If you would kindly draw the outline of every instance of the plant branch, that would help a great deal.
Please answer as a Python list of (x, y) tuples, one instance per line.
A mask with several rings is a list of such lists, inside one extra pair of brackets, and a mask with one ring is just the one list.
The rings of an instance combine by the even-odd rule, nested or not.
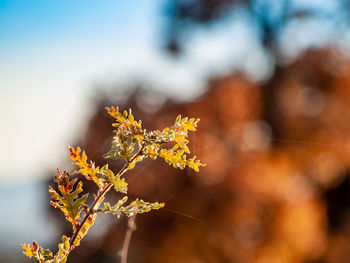
[(121, 252), (121, 263), (126, 263), (127, 261), (127, 256), (130, 243), (132, 234), (136, 229), (136, 222), (135, 224), (136, 216), (137, 214), (135, 213), (134, 215), (128, 218), (128, 227), (125, 236), (122, 249)]
[(105, 195), (108, 191), (112, 188), (113, 184), (109, 183), (105, 189), (101, 192), (98, 195), (93, 203), (91, 207), (86, 214), (82, 222), (76, 230), (71, 238), (70, 243), (70, 250), (74, 249), (74, 242), (76, 239), (82, 227), (83, 227), (87, 220), (95, 211), (94, 211), (97, 204)]
[[(74, 249), (74, 243), (81, 229), (84, 225), (89, 217), (95, 213), (95, 209), (97, 209), (98, 204), (100, 201), (113, 186), (113, 185), (114, 184), (110, 183), (102, 190), (104, 191), (99, 192), (94, 201), (92, 205), (84, 217), (81, 223), (73, 234), (70, 240), (70, 251)], [(130, 162), (131, 162), (137, 157), (141, 154), (144, 146), (142, 145), (139, 150), (133, 157), (130, 161), (127, 161), (117, 174), (119, 176), (125, 173), (127, 169)]]
[[(128, 218), (128, 223), (121, 252), (121, 262), (126, 263), (128, 251), (132, 234), (136, 229), (136, 213), (142, 213), (161, 208), (165, 204), (156, 202), (152, 203), (137, 199), (126, 205), (128, 184), (123, 177), (128, 171), (133, 169), (137, 163), (142, 161), (148, 157), (154, 159), (161, 156), (169, 165), (182, 169), (187, 166), (198, 172), (200, 166), (206, 166), (194, 157), (187, 160), (186, 153), (190, 153), (188, 147), (187, 132), (196, 130), (199, 119), (177, 117), (174, 125), (163, 130), (148, 131), (141, 128), (141, 121), (136, 121), (130, 110), (119, 112), (119, 107), (107, 107), (108, 112), (116, 121), (112, 127), (116, 127), (111, 149), (103, 156), (107, 158), (124, 160), (124, 164), (116, 174), (109, 168), (107, 164), (101, 167), (96, 166), (93, 162), (88, 160), (86, 153), (79, 147), (69, 147), (70, 153), (69, 157), (78, 168), (81, 175), (97, 184), (98, 189), (90, 205), (87, 205), (88, 194), (78, 195), (83, 191), (82, 187), (83, 183), (76, 178), (70, 181), (67, 173), (61, 174), (57, 169), (58, 177), (53, 180), (58, 186), (58, 192), (50, 186), (49, 191), (52, 199), (50, 204), (64, 213), (66, 220), (72, 223), (73, 229), (71, 237), (62, 236), (62, 241), (59, 245), (59, 250), (55, 255), (49, 250), (45, 250), (34, 241), (32, 245), (22, 244), (24, 254), (30, 258), (34, 257), (38, 262), (66, 262), (69, 254), (81, 241), (95, 222), (98, 212), (109, 213), (119, 216), (124, 213)], [(104, 208), (100, 209), (106, 195), (112, 189), (125, 195), (112, 207), (109, 202), (104, 203)], [(174, 142), (168, 147), (161, 147), (170, 142)]]

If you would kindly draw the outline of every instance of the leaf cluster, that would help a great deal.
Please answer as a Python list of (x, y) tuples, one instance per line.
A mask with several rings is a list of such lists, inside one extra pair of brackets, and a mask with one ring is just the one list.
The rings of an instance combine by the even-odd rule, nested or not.
[[(58, 244), (59, 250), (55, 255), (49, 250), (45, 250), (34, 241), (32, 245), (22, 245), (25, 255), (42, 263), (62, 263), (66, 262), (68, 255), (75, 247), (79, 246), (81, 241), (95, 221), (98, 213), (109, 213), (118, 217), (124, 215), (128, 217), (153, 210), (162, 208), (165, 204), (156, 202), (152, 203), (137, 199), (129, 203), (127, 194), (128, 184), (123, 177), (126, 172), (133, 169), (138, 163), (148, 158), (155, 159), (159, 157), (164, 159), (168, 164), (181, 169), (188, 167), (198, 172), (200, 167), (204, 165), (196, 157), (186, 158), (190, 152), (188, 146), (188, 132), (196, 130), (199, 119), (177, 117), (173, 125), (162, 130), (148, 131), (142, 128), (142, 122), (134, 119), (131, 110), (120, 112), (118, 107), (112, 107), (107, 108), (108, 113), (113, 117), (115, 122), (111, 125), (115, 128), (111, 148), (103, 157), (116, 160), (120, 159), (124, 160), (124, 166), (116, 173), (109, 169), (107, 164), (101, 167), (96, 166), (94, 162), (88, 160), (87, 154), (78, 147), (69, 147), (72, 164), (77, 168), (73, 173), (83, 175), (86, 180), (93, 181), (98, 187), (97, 193), (93, 195), (92, 205), (88, 206), (88, 194), (83, 194), (83, 182), (77, 178), (72, 179), (71, 175), (65, 172), (61, 173), (57, 168), (57, 175), (54, 180), (57, 185), (58, 191), (54, 190), (50, 185), (49, 190), (52, 199), (50, 203), (53, 207), (60, 209), (68, 222), (72, 223), (72, 234), (70, 238), (62, 235), (62, 243)], [(108, 201), (103, 203), (106, 193), (112, 189), (125, 195), (112, 206)], [(165, 147), (172, 143), (173, 147)]]

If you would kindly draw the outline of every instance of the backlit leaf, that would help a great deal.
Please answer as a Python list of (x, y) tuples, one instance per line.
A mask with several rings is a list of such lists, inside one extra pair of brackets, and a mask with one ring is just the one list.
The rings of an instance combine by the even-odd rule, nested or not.
[(164, 203), (160, 203), (156, 202), (152, 203), (146, 202), (141, 199), (137, 199), (131, 203), (127, 206), (125, 207), (121, 207), (121, 211), (126, 215), (129, 217), (134, 215), (138, 213), (143, 213), (148, 212), (153, 209), (157, 210), (163, 207), (164, 207)]
[(73, 192), (73, 188), (77, 181), (77, 179), (73, 179), (72, 181), (69, 181), (68, 175), (64, 173), (63, 176), (57, 168), (57, 173), (58, 175), (55, 180), (58, 186), (59, 192), (60, 190), (61, 195), (56, 192), (50, 185), (49, 190), (50, 195), (51, 193), (51, 197), (54, 201), (49, 202), (53, 207), (58, 208), (63, 212), (67, 220), (73, 224), (73, 230), (76, 230), (79, 224), (80, 215), (83, 206), (87, 199), (88, 194), (82, 195), (84, 196), (79, 197), (79, 193), (83, 192), (82, 186), (82, 182), (80, 181)]

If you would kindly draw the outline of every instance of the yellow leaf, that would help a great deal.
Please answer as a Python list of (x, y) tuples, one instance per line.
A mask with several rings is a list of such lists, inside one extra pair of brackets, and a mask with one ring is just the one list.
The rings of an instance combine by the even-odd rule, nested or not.
[(28, 245), (24, 244), (22, 244), (22, 247), (24, 251), (23, 252), (26, 256), (30, 258), (34, 256), (34, 255), (29, 244)]
[(87, 157), (84, 150), (81, 154), (81, 150), (78, 146), (75, 150), (73, 147), (69, 147), (70, 152), (71, 152), (69, 156), (72, 161), (73, 161), (73, 165), (75, 165), (81, 169), (77, 172), (85, 176), (87, 180), (93, 180), (99, 187), (100, 189), (103, 185), (103, 181), (102, 183), (99, 177), (98, 179), (97, 173), (99, 172), (99, 167), (95, 167), (94, 163), (90, 162), (90, 164), (87, 163)]

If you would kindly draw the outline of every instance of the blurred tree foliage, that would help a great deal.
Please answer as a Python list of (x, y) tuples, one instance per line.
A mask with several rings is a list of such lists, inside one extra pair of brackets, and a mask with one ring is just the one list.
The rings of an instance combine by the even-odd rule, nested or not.
[[(91, 157), (100, 156), (106, 151), (111, 139), (107, 137), (111, 132), (108, 116), (104, 114), (104, 106), (119, 103), (124, 108), (131, 107), (147, 128), (154, 129), (169, 125), (169, 121), (179, 114), (201, 118), (198, 132), (189, 147), (207, 166), (201, 170), (199, 176), (189, 176), (190, 170), (176, 171), (161, 163), (145, 164), (136, 171), (137, 180), (129, 177), (130, 193), (135, 193), (146, 201), (165, 201), (167, 206), (157, 214), (150, 214), (138, 219), (138, 229), (133, 238), (130, 249), (130, 262), (180, 262), (197, 263), (201, 262), (294, 263), (318, 262), (341, 263), (350, 262), (350, 121), (350, 61), (334, 46), (304, 50), (294, 61), (284, 65), (277, 63), (270, 79), (263, 83), (254, 83), (243, 74), (235, 72), (219, 77), (213, 76), (208, 83), (208, 89), (202, 96), (191, 102), (178, 102), (166, 99), (160, 94), (139, 88), (127, 96), (117, 91), (103, 96), (98, 100), (95, 114), (91, 118), (84, 137), (79, 142)], [(276, 45), (282, 29), (293, 20), (321, 16), (337, 20), (340, 25), (346, 25), (350, 5), (348, 1), (335, 1), (338, 8), (321, 12), (305, 8), (289, 8), (290, 1), (264, 1), (168, 0), (166, 7), (169, 21), (166, 37), (169, 51), (178, 52), (184, 44), (184, 34), (188, 34), (193, 26), (212, 23), (221, 20), (237, 7), (247, 9), (260, 28), (260, 37), (264, 47), (278, 60), (282, 57)], [(83, 242), (85, 254), (75, 254), (72, 262), (114, 262), (118, 257), (116, 252), (123, 240), (126, 222), (122, 220), (105, 223), (105, 233), (99, 237), (99, 242)], [(279, 6), (278, 15), (272, 15), (274, 3)], [(117, 165), (110, 165), (111, 169), (118, 169)]]
[[(97, 102), (97, 110), (90, 122), (84, 137), (79, 143), (85, 147), (87, 154), (97, 158), (97, 164), (104, 162), (97, 157), (108, 149), (111, 131), (109, 118), (104, 112), (104, 106), (123, 98), (122, 107), (132, 107), (136, 115), (144, 119), (144, 127), (156, 129), (166, 125), (179, 113), (201, 118), (201, 124), (189, 147), (207, 166), (195, 177), (190, 170), (176, 171), (161, 163), (148, 163), (135, 170), (135, 177), (128, 177), (129, 193), (148, 201), (164, 201), (168, 205), (157, 214), (150, 214), (138, 219), (136, 231), (130, 247), (130, 262), (306, 262), (348, 262), (350, 245), (350, 203), (349, 199), (350, 135), (350, 88), (350, 64), (332, 49), (310, 50), (289, 66), (280, 71), (275, 83), (273, 94), (266, 94), (265, 86), (252, 83), (242, 74), (234, 74), (211, 79), (207, 92), (193, 102), (182, 103), (166, 100), (157, 93), (151, 95), (157, 98), (150, 105), (145, 94), (151, 91), (140, 89), (131, 94), (127, 99), (118, 92), (104, 96)], [(98, 237), (91, 233), (94, 242), (84, 241), (79, 254), (72, 253), (72, 262), (110, 262), (118, 260), (117, 252), (123, 239), (126, 221), (122, 218), (118, 221), (106, 221), (97, 232), (104, 234)], [(335, 63), (339, 71), (329, 70), (329, 63)], [(111, 169), (118, 169), (117, 165), (111, 163)]]
[[(188, 35), (198, 27), (208, 26), (216, 24), (220, 22), (227, 23), (232, 23), (232, 20), (227, 20), (228, 17), (235, 16), (237, 12), (244, 12), (249, 16), (250, 26), (256, 28), (255, 32), (258, 36), (262, 45), (274, 58), (278, 60), (279, 52), (281, 52), (280, 38), (289, 25), (309, 20), (322, 21), (326, 21), (336, 26), (337, 33), (342, 34), (344, 29), (349, 27), (350, 4), (349, 0), (316, 1), (276, 0), (167, 0), (165, 6), (164, 11), (167, 21), (164, 27), (165, 41), (165, 46), (167, 50), (174, 54), (179, 54), (187, 44)], [(305, 30), (305, 24), (299, 23), (296, 30), (301, 31)], [(238, 36), (232, 36), (233, 39)]]

